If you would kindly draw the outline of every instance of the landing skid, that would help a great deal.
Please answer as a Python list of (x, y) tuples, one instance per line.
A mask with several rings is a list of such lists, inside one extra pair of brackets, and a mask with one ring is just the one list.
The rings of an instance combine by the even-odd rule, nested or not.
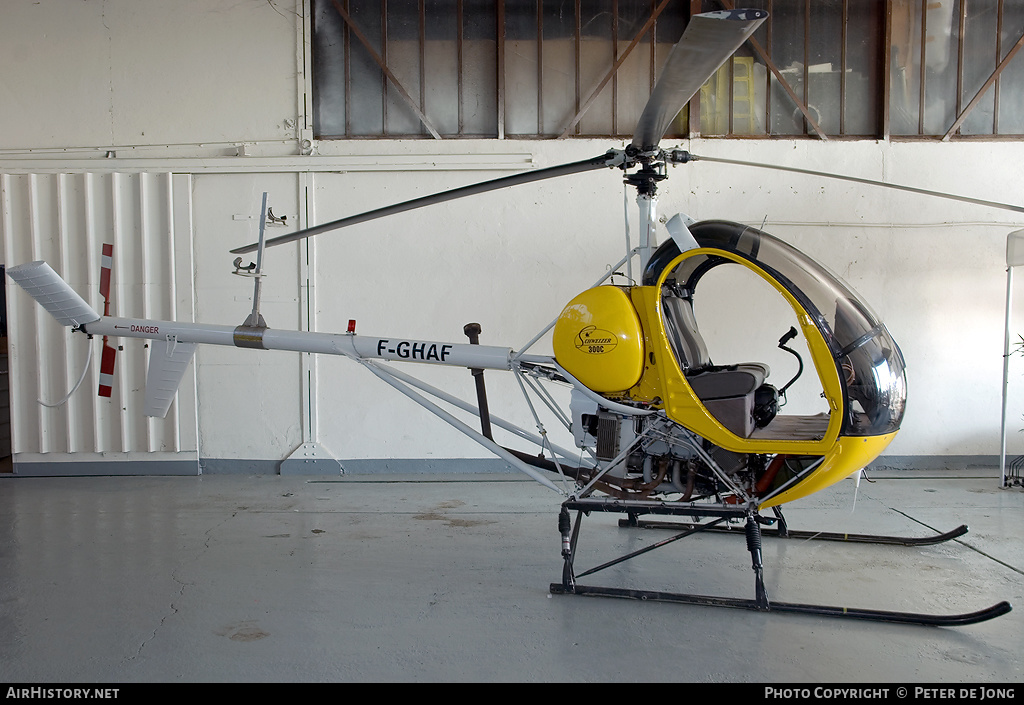
[(768, 612), (796, 613), (884, 622), (890, 622), (931, 626), (962, 626), (980, 623), (1011, 612), (1011, 605), (1004, 601), (985, 609), (974, 612), (954, 615), (933, 615), (904, 612), (873, 610), (794, 603), (772, 602), (768, 608), (759, 606), (756, 600), (686, 594), (577, 585), (569, 590), (560, 583), (552, 583), (549, 590), (553, 594), (573, 594), (585, 596), (613, 597), (719, 607), (726, 607)]
[[(1011, 612), (1011, 605), (1005, 601), (975, 612), (947, 615), (940, 615), (770, 601), (764, 585), (761, 551), (761, 523), (779, 522), (774, 535), (800, 538), (802, 534), (822, 539), (822, 534), (786, 531), (785, 522), (778, 512), (776, 520), (766, 519), (744, 508), (721, 505), (620, 500), (607, 498), (584, 498), (564, 502), (559, 517), (559, 529), (562, 539), (563, 573), (561, 583), (551, 583), (549, 590), (553, 594), (570, 594), (584, 596), (611, 597), (741, 609), (764, 612), (794, 613), (862, 620), (932, 626), (962, 626), (980, 623)], [(720, 525), (730, 519), (745, 519), (744, 530), (755, 576), (755, 596), (754, 600), (714, 596), (581, 585), (576, 580), (696, 533), (726, 529)], [(620, 520), (620, 525), (641, 525), (635, 518), (641, 514), (683, 515), (694, 518), (711, 517), (711, 521), (701, 524), (688, 524), (668, 522), (643, 522), (649, 528), (682, 528), (681, 533), (578, 574), (573, 567), (583, 514), (594, 511), (626, 513), (631, 518)], [(923, 544), (917, 539), (866, 536), (869, 543), (895, 543), (904, 545), (925, 545), (938, 542), (929, 536)], [(966, 526), (939, 536), (946, 541), (967, 532)], [(862, 536), (835, 534), (824, 540), (860, 540)], [(575, 523), (569, 518), (572, 510), (577, 512)]]
[[(955, 539), (968, 533), (968, 528), (965, 524), (947, 532), (924, 537), (909, 537), (863, 534), (803, 531), (789, 529), (780, 511), (776, 511), (776, 525), (762, 528), (762, 536), (792, 539), (909, 546), (925, 546), (939, 544)], [(619, 520), (619, 526), (648, 529), (683, 530), (694, 528), (697, 524), (667, 521), (653, 521), (638, 519), (636, 513), (630, 513), (628, 518)], [(716, 526), (705, 530), (712, 533), (740, 533), (736, 530), (726, 527)]]

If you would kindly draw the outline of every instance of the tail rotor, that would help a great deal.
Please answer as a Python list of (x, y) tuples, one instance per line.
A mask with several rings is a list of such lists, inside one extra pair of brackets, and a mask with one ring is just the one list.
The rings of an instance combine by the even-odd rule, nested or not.
[[(98, 391), (100, 397), (111, 397), (112, 393), (116, 355), (117, 349), (108, 343), (108, 336), (104, 335), (102, 340), (103, 346), (100, 369), (100, 377)], [(102, 247), (100, 287), (100, 292), (104, 299), (103, 316), (110, 316), (110, 296), (112, 269), (112, 244), (104, 243)]]

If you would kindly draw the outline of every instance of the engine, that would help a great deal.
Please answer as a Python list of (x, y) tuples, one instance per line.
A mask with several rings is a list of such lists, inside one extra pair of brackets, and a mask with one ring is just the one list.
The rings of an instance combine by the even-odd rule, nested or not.
[[(585, 395), (574, 391), (570, 403), (574, 440), (577, 447), (591, 449), (603, 468), (617, 460), (614, 468), (599, 480), (597, 487), (612, 496), (637, 498), (678, 494), (681, 501), (738, 494), (737, 489), (751, 496), (757, 494), (757, 480), (765, 474), (766, 456), (736, 453), (714, 446), (658, 415), (633, 416), (610, 411)], [(585, 482), (592, 478), (578, 478)]]

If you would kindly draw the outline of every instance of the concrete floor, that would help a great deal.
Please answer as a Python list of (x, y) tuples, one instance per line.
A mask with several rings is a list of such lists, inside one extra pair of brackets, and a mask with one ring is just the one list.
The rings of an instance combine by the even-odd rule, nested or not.
[[(971, 533), (946, 545), (912, 548), (764, 539), (768, 593), (777, 600), (944, 613), (969, 611), (1008, 599), (1017, 610), (982, 625), (933, 628), (614, 599), (549, 595), (548, 584), (561, 576), (556, 495), (534, 483), (497, 476), (419, 477), (416, 481), (240, 476), (0, 479), (0, 682), (405, 681), (520, 681), (1020, 683), (1024, 648), (1024, 491), (998, 489), (992, 479), (903, 477), (860, 484), (855, 506), (852, 481), (786, 506), (791, 528), (922, 535), (968, 523)], [(752, 573), (742, 534), (694, 536), (580, 582), (752, 598)], [(580, 570), (667, 536), (663, 532), (619, 529), (614, 514), (585, 518), (577, 565)]]

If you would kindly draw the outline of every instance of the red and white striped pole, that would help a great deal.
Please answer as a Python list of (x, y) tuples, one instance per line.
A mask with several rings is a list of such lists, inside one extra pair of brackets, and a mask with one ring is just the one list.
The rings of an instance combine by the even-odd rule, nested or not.
[[(116, 348), (108, 344), (108, 336), (104, 335), (100, 371), (98, 395), (102, 397), (112, 397), (113, 377), (116, 354)], [(100, 292), (104, 299), (104, 316), (110, 316), (110, 296), (112, 265), (112, 255), (113, 245), (104, 243), (102, 247), (100, 287)]]

